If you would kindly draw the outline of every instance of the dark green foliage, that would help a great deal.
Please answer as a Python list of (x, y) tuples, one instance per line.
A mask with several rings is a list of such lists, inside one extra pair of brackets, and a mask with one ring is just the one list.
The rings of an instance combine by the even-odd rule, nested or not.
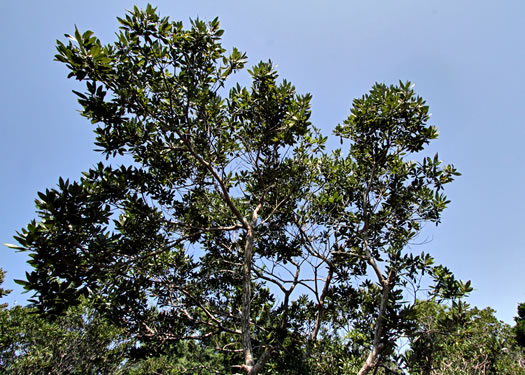
[(517, 343), (522, 347), (525, 348), (525, 303), (522, 303), (518, 305), (518, 315), (515, 319), (516, 323), (514, 330)]
[[(437, 158), (418, 154), (438, 135), (435, 127), (428, 125), (428, 107), (407, 82), (393, 85), (376, 84), (368, 94), (354, 101), (350, 117), (334, 130), (346, 148), (326, 153), (325, 138), (310, 124), (310, 94), (298, 95), (290, 82), (280, 80), (272, 62), (262, 62), (250, 68), (251, 87), (226, 82), (246, 64), (246, 55), (235, 49), (228, 55), (220, 43), (222, 32), (217, 19), (210, 22), (192, 21), (189, 29), (160, 16), (151, 5), (143, 10), (135, 8), (120, 20), (120, 31), (115, 42), (104, 46), (91, 31), (75, 31), (67, 43), (58, 42), (56, 60), (68, 66), (69, 76), (85, 83), (85, 91), (77, 92), (83, 115), (93, 123), (98, 150), (108, 159), (85, 172), (79, 182), (60, 179), (57, 188), (40, 193), (36, 203), (38, 218), (16, 235), (20, 250), (28, 251), (33, 269), (21, 283), (36, 294), (33, 303), (45, 314), (57, 317), (86, 297), (100, 313), (141, 341), (135, 352), (149, 372), (166, 365), (172, 372), (195, 367), (194, 373), (232, 371), (255, 375), (264, 371), (281, 374), (364, 373), (393, 366), (398, 337), (414, 327), (415, 304), (406, 301), (407, 290), (417, 289), (422, 276), (429, 275), (433, 297), (454, 300), (471, 290), (470, 284), (457, 281), (449, 269), (435, 264), (429, 253), (413, 254), (408, 247), (426, 221), (438, 224), (448, 201), (442, 189), (460, 173)], [(192, 352), (185, 363), (173, 361), (179, 350)]]
[[(215, 350), (203, 348), (200, 344), (192, 341), (183, 341), (175, 344), (169, 344), (162, 348), (157, 348), (157, 351), (149, 349), (148, 354), (142, 357), (136, 352), (132, 353), (133, 360), (126, 368), (126, 373), (132, 375), (163, 374), (177, 374), (198, 375), (221, 374), (227, 374), (232, 373), (226, 369), (228, 364), (224, 357), (219, 354), (217, 354)], [(155, 356), (151, 354), (155, 352)]]

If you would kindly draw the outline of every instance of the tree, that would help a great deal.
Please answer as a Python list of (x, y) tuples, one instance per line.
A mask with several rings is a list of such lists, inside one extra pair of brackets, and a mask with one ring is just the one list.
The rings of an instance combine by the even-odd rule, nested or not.
[(426, 221), (437, 223), (448, 201), (440, 190), (458, 174), (452, 166), (442, 166), (437, 157), (415, 162), (407, 160), (438, 135), (435, 128), (427, 125), (428, 108), (407, 83), (397, 86), (375, 85), (369, 95), (355, 101), (351, 117), (335, 131), (350, 150), (324, 153), (326, 139), (310, 122), (310, 94), (298, 95), (290, 82), (280, 81), (272, 62), (261, 62), (249, 70), (252, 80), (250, 89), (226, 82), (245, 65), (246, 55), (235, 49), (229, 54), (221, 47), (219, 21), (192, 20), (190, 30), (157, 14), (150, 5), (144, 11), (136, 7), (120, 20), (121, 30), (113, 44), (104, 45), (90, 32), (75, 31), (67, 44), (58, 41), (56, 60), (67, 65), (70, 77), (86, 83), (86, 92), (77, 92), (83, 115), (96, 125), (96, 145), (108, 161), (89, 169), (77, 183), (59, 179), (58, 188), (39, 193), (37, 204), (39, 221), (33, 221), (16, 236), (21, 251), (29, 251), (33, 269), (22, 283), (36, 294), (35, 305), (46, 314), (57, 315), (86, 296), (103, 313), (139, 339), (145, 349), (162, 351), (174, 343), (190, 345), (197, 340), (203, 348), (220, 353), (224, 367), (255, 375), (265, 369), (283, 374), (313, 373), (311, 359), (324, 342), (343, 346), (339, 331), (349, 327), (364, 339), (360, 341), (370, 352), (359, 373), (366, 374), (391, 354), (414, 306), (402, 301), (404, 291), (426, 273), (432, 274), (436, 294), (453, 297), (469, 290), (470, 286), (456, 281), (448, 269), (435, 265), (428, 254), (413, 256), (407, 247)]
[(518, 316), (514, 318), (516, 323), (516, 326), (514, 327), (514, 331), (517, 343), (522, 347), (525, 347), (525, 303), (522, 303), (518, 305)]
[(35, 308), (18, 306), (0, 309), (0, 365), (1, 373), (28, 375), (45, 374), (130, 374), (137, 375), (157, 373), (168, 373), (202, 375), (209, 374), (212, 368), (221, 368), (220, 357), (209, 350), (202, 349), (194, 343), (190, 345), (183, 343), (170, 347), (166, 353), (155, 357), (149, 356), (138, 346), (138, 342), (127, 334), (126, 330), (115, 326), (97, 312), (83, 299), (80, 305), (68, 308), (64, 313), (52, 320), (40, 316)]
[[(120, 154), (130, 154), (135, 160), (127, 166), (116, 167), (100, 164), (85, 174), (79, 183), (60, 180), (59, 189), (41, 193), (38, 207), (42, 220), (29, 225), (17, 239), (25, 248), (36, 250), (31, 256), (35, 270), (28, 275), (28, 286), (37, 291), (43, 311), (58, 312), (82, 295), (100, 296), (97, 304), (110, 307), (113, 316), (142, 336), (155, 336), (157, 341), (216, 338), (215, 345), (231, 346), (233, 340), (224, 334), (241, 339), (246, 373), (258, 373), (274, 349), (272, 342), (287, 323), (288, 303), (272, 311), (273, 297), (264, 285), (253, 281), (254, 256), (262, 269), (264, 260), (286, 262), (300, 251), (299, 240), (287, 235), (287, 229), (294, 216), (294, 210), (308, 188), (303, 166), (295, 161), (310, 153), (309, 95), (299, 96), (288, 82), (277, 83), (277, 75), (271, 63), (261, 63), (250, 70), (253, 80), (251, 91), (236, 85), (225, 100), (218, 95), (232, 72), (243, 67), (246, 56), (235, 50), (227, 57), (218, 41), (222, 33), (216, 20), (209, 23), (194, 21), (190, 30), (157, 15), (151, 6), (143, 12), (137, 8), (120, 21), (123, 29), (114, 45), (103, 47), (90, 31), (81, 35), (77, 30), (68, 46), (59, 42), (57, 60), (66, 63), (73, 77), (87, 81), (87, 92), (78, 94), (84, 115), (97, 124), (97, 145), (108, 158)], [(256, 363), (252, 341), (256, 338), (259, 359)], [(283, 291), (286, 300), (295, 285)], [(255, 303), (263, 307), (254, 312), (250, 306)]]
[(364, 346), (369, 348), (369, 354), (358, 375), (364, 375), (377, 366), (380, 357), (391, 354), (397, 338), (408, 327), (409, 317), (415, 305), (406, 301), (408, 289), (415, 294), (422, 276), (428, 272), (435, 278), (434, 293), (453, 298), (471, 291), (470, 283), (457, 282), (447, 268), (435, 266), (433, 258), (428, 254), (413, 255), (408, 248), (425, 222), (439, 223), (441, 213), (449, 202), (442, 192), (443, 187), (459, 174), (452, 165), (442, 166), (437, 154), (417, 162), (407, 158), (416, 156), (429, 142), (438, 137), (437, 129), (426, 124), (429, 118), (428, 108), (422, 98), (415, 95), (409, 82), (398, 87), (376, 84), (367, 95), (354, 101), (350, 117), (335, 129), (335, 135), (350, 141), (349, 151), (345, 156), (340, 149), (323, 160), (321, 178), (322, 189), (317, 199), (318, 220), (328, 229), (322, 233), (321, 247), (329, 242), (330, 254), (326, 260), (339, 276), (333, 288), (339, 292), (336, 308), (352, 311), (350, 322), (345, 315), (339, 324), (349, 324), (362, 333)]
[[(9, 294), (12, 291), (6, 289), (0, 288), (0, 298), (1, 298)], [(5, 271), (2, 269), (0, 269), (0, 285), (2, 285), (4, 281), (5, 275)], [(8, 307), (7, 306), (6, 302), (5, 304), (0, 304), (0, 311), (6, 307)]]
[(473, 375), (480, 374), (524, 374), (523, 354), (517, 345), (512, 335), (511, 327), (496, 319), (494, 315), (495, 311), (489, 308), (484, 309), (472, 308), (463, 301), (454, 304), (450, 307), (444, 306), (431, 301), (427, 301), (418, 305), (417, 324), (415, 328), (409, 335), (410, 348), (404, 355), (406, 366), (410, 374), (432, 375), (463, 374)]
[(86, 304), (84, 303), (67, 310), (65, 314), (59, 317), (54, 321), (48, 321), (38, 315), (36, 308), (17, 306), (0, 309), (0, 368), (7, 373), (24, 375), (29, 374), (112, 374), (125, 373), (126, 365), (132, 363), (127, 360), (127, 353), (134, 342), (125, 336), (125, 331), (112, 325)]

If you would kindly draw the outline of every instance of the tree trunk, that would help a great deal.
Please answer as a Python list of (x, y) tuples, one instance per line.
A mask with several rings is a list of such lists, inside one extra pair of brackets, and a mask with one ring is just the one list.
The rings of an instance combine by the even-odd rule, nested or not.
[(251, 226), (249, 226), (247, 231), (243, 263), (243, 284), (242, 301), (241, 318), (242, 340), (244, 359), (244, 365), (243, 367), (248, 375), (256, 375), (252, 372), (255, 363), (253, 357), (253, 352), (251, 340), (250, 325), (251, 286), (251, 272), (252, 264), (253, 242), (253, 230)]
[(378, 357), (383, 349), (384, 345), (381, 340), (384, 326), (384, 320), (389, 296), (391, 289), (391, 285), (395, 276), (395, 272), (391, 269), (388, 279), (384, 280), (383, 287), (383, 292), (381, 298), (381, 303), (377, 319), (376, 324), (372, 349), (367, 358), (367, 359), (358, 373), (358, 375), (366, 375), (373, 369), (377, 366)]

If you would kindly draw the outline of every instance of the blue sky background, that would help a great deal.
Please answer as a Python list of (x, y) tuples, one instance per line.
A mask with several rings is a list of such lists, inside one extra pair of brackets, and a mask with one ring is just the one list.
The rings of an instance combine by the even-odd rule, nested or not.
[[(249, 1), (171, 1), (152, 2), (162, 14), (184, 22), (197, 17), (209, 20), (218, 15), (225, 30), (224, 45), (229, 49), (234, 46), (248, 53), (250, 65), (270, 58), (278, 65), (281, 76), (294, 83), (299, 92), (312, 92), (313, 122), (327, 134), (348, 116), (352, 100), (366, 93), (375, 82), (396, 83), (400, 80), (409, 80), (416, 84), (415, 91), (427, 100), (433, 114), (431, 122), (440, 128), (440, 138), (428, 150), (431, 155), (438, 151), (441, 159), (456, 166), (463, 174), (447, 190), (451, 203), (440, 226), (425, 232), (426, 244), (414, 249), (428, 251), (440, 262), (450, 267), (460, 279), (471, 279), (476, 290), (468, 301), (479, 307), (492, 306), (500, 319), (512, 324), (518, 302), (525, 302), (525, 233), (524, 229), (525, 197), (523, 193), (525, 178), (523, 143), (525, 132), (523, 116), (525, 93), (525, 4), (524, 0), (485, 1), (391, 0), (331, 1), (285, 0)], [(115, 18), (134, 5), (145, 6), (145, 1), (38, 1), (2, 1), (0, 8), (1, 61), (0, 78), (1, 145), (0, 150), (0, 242), (13, 242), (12, 235), (35, 217), (34, 202), (37, 192), (56, 185), (59, 177), (76, 179), (100, 158), (93, 150), (92, 126), (77, 113), (79, 106), (70, 90), (78, 88), (77, 82), (66, 79), (66, 67), (53, 61), (55, 41), (78, 26), (80, 30), (90, 29), (106, 43), (113, 41), (118, 24)], [(25, 256), (4, 247), (0, 249), (0, 267), (8, 271), (5, 286), (15, 290), (5, 301), (24, 304), (27, 296), (12, 282), (12, 278), (24, 278)]]

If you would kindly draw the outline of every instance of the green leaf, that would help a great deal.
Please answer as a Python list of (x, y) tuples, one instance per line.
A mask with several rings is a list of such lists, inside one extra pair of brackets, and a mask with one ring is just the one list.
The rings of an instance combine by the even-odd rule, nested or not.
[(13, 249), (21, 251), (25, 251), (28, 250), (24, 247), (17, 245), (9, 243), (2, 243), (2, 245), (7, 247)]

